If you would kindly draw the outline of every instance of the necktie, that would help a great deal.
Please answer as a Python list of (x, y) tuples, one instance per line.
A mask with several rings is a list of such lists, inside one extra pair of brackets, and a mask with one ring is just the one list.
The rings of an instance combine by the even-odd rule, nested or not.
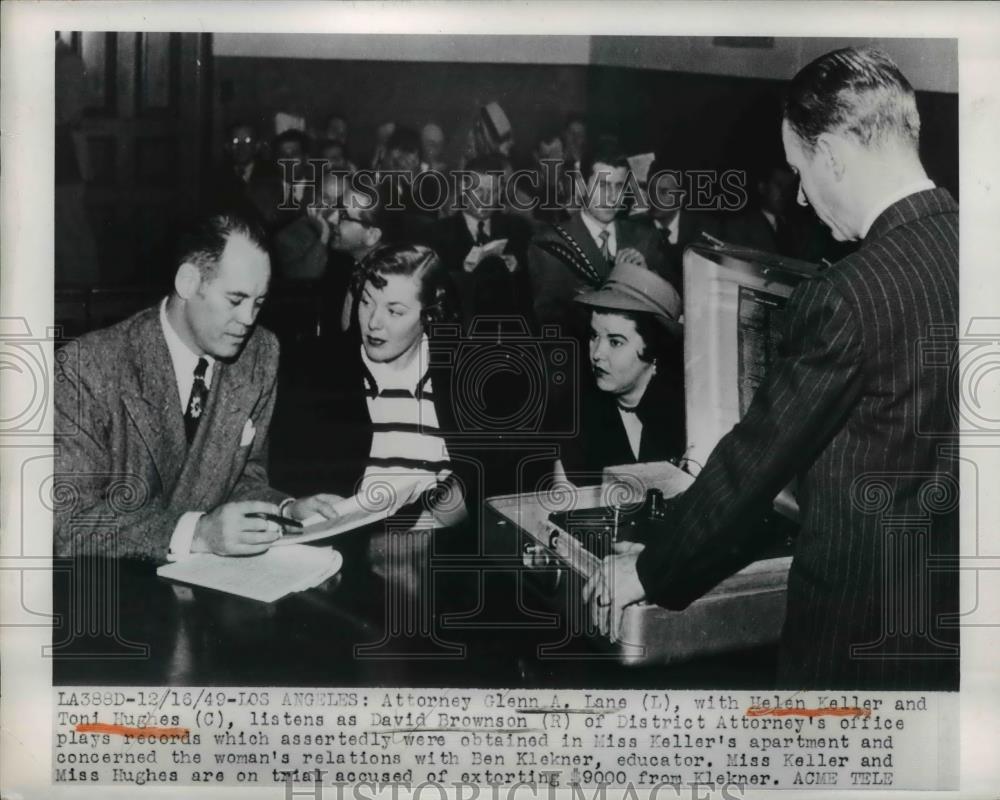
[(208, 367), (208, 361), (204, 358), (200, 358), (194, 371), (194, 379), (185, 416), (185, 428), (187, 440), (189, 444), (193, 441), (201, 417), (205, 409), (208, 391), (204, 378)]
[(602, 256), (604, 258), (605, 262), (611, 265), (611, 257), (608, 242), (610, 235), (609, 230), (605, 229), (600, 232), (600, 237), (601, 243), (600, 247)]
[(477, 225), (476, 246), (482, 246), (489, 242), (489, 237), (485, 229), (485, 221), (479, 220)]

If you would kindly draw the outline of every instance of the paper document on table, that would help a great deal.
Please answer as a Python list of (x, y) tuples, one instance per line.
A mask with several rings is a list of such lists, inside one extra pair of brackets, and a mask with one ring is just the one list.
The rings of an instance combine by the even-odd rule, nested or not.
[(344, 533), (387, 518), (400, 508), (416, 499), (433, 481), (424, 476), (419, 478), (386, 476), (367, 490), (337, 502), (333, 505), (337, 515), (336, 519), (329, 520), (317, 514), (305, 520), (302, 531), (289, 531), (271, 546), (300, 544)]
[(490, 241), (483, 245), (473, 246), (464, 260), (464, 267), (466, 271), (471, 271), (484, 259), (491, 256), (502, 256), (507, 244), (508, 240), (505, 238)]
[(159, 576), (184, 583), (208, 588), (264, 602), (272, 602), (286, 595), (314, 587), (336, 574), (342, 565), (342, 555), (336, 550), (299, 545), (294, 547), (272, 548), (258, 555), (246, 556), (221, 556), (213, 554), (194, 554), (187, 558), (161, 566), (156, 570)]

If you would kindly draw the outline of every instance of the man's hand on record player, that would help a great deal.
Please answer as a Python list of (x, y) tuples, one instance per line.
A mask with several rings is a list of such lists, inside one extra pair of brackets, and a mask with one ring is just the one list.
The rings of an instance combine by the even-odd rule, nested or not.
[(619, 641), (621, 635), (625, 608), (644, 599), (645, 593), (637, 574), (636, 561), (645, 545), (635, 542), (619, 542), (614, 545), (615, 553), (606, 557), (584, 586), (583, 593), (584, 604), (589, 604), (593, 624), (613, 642)]

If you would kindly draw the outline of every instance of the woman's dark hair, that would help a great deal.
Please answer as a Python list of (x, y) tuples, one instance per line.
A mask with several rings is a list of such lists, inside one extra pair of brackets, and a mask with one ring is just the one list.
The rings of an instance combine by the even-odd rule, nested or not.
[(375, 288), (382, 289), (386, 284), (385, 275), (401, 275), (418, 277), (420, 284), (418, 298), (421, 304), (421, 318), (425, 326), (456, 321), (452, 282), (445, 265), (434, 250), (424, 245), (414, 244), (388, 244), (377, 247), (362, 260), (352, 278), (352, 290), (356, 298), (360, 296), (366, 283), (370, 282)]
[(668, 358), (668, 354), (677, 348), (678, 344), (677, 337), (656, 320), (655, 315), (650, 312), (627, 310), (603, 307), (592, 307), (592, 313), (615, 315), (631, 320), (635, 324), (636, 330), (643, 343), (642, 351), (637, 356), (642, 360), (648, 363), (656, 362), (662, 367)]

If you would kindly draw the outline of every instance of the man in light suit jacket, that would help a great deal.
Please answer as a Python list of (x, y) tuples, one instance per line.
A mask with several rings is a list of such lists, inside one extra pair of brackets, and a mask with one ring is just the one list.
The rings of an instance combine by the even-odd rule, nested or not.
[(248, 516), (255, 513), (284, 514), (300, 521), (316, 512), (333, 517), (330, 494), (295, 500), (269, 486), (266, 466), (268, 430), (275, 401), (278, 354), (277, 338), (254, 323), (269, 288), (270, 265), (259, 227), (233, 215), (216, 215), (204, 222), (187, 237), (180, 248), (173, 292), (159, 304), (113, 326), (82, 336), (60, 361), (54, 400), (57, 418), (54, 533), (55, 553), (60, 556), (99, 555), (162, 561), (184, 557), (196, 551), (240, 556), (263, 551), (282, 533), (278, 523)]
[(581, 209), (573, 213), (567, 223), (547, 225), (536, 234), (528, 250), (528, 267), (537, 323), (563, 325), (563, 333), (575, 337), (585, 345), (588, 337), (587, 316), (573, 300), (581, 290), (599, 288), (616, 263), (627, 262), (645, 266), (669, 280), (655, 233), (647, 227), (619, 218), (628, 174), (628, 163), (623, 153), (613, 143), (603, 143), (599, 148), (586, 154), (581, 162), (580, 176), (586, 185)]
[[(913, 89), (890, 59), (878, 51), (850, 48), (827, 54), (804, 68), (793, 80), (785, 106), (782, 133), (787, 161), (800, 178), (799, 203), (810, 203), (837, 240), (861, 240), (860, 249), (797, 288), (789, 302), (782, 351), (742, 421), (722, 439), (674, 511), (668, 533), (631, 551), (608, 558), (585, 589), (598, 624), (615, 634), (625, 606), (644, 597), (670, 608), (683, 608), (725, 576), (730, 552), (744, 543), (749, 518), (764, 511), (781, 488), (797, 475), (801, 525), (789, 577), (786, 618), (779, 651), (779, 685), (790, 688), (956, 689), (958, 685), (957, 590), (958, 487), (952, 377), (948, 368), (935, 367), (955, 354), (958, 301), (958, 209), (950, 194), (929, 181), (918, 156), (919, 120)], [(936, 361), (921, 357), (920, 344), (935, 338)], [(932, 571), (928, 559), (942, 559)]]

